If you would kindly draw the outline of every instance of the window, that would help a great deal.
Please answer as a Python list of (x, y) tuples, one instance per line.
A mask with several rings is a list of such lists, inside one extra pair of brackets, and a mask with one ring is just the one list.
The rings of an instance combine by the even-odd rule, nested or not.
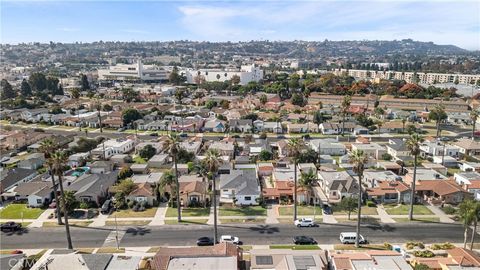
[(245, 201), (250, 201), (251, 200), (251, 196), (246, 196), (244, 197)]
[(37, 204), (41, 204), (42, 203), (42, 199), (38, 199), (36, 200)]

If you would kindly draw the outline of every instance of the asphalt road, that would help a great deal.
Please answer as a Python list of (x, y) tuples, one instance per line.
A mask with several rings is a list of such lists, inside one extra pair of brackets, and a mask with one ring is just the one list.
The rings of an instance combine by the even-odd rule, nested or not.
[[(334, 225), (328, 224), (323, 224), (315, 228), (298, 228), (288, 224), (279, 224), (277, 225), (219, 225), (219, 235), (228, 234), (239, 237), (244, 245), (291, 244), (293, 236), (302, 235), (310, 236), (316, 239), (319, 244), (339, 244), (338, 238), (341, 232), (355, 232), (355, 225), (338, 224)], [(422, 241), (426, 243), (441, 242), (447, 242), (459, 243), (463, 242), (463, 227), (458, 224), (424, 223), (414, 224), (384, 224), (376, 228), (362, 226), (361, 233), (372, 243), (399, 243), (411, 240)], [(119, 245), (126, 247), (143, 246), (161, 246), (165, 245), (172, 246), (195, 245), (196, 239), (202, 236), (212, 236), (214, 227), (207, 225), (167, 225), (155, 227), (123, 227), (118, 229), (125, 232)], [(0, 242), (0, 249), (51, 248), (66, 248), (65, 229), (60, 227), (58, 228), (37, 228), (27, 229), (23, 232), (12, 233), (1, 233)], [(75, 247), (101, 247), (110, 233), (115, 228), (106, 228), (72, 227), (72, 240)]]

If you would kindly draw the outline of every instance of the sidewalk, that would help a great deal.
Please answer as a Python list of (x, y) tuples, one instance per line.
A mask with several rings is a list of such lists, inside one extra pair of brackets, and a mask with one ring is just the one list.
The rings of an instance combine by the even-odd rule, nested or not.
[(279, 223), (278, 218), (279, 215), (278, 210), (278, 205), (269, 205), (267, 208), (267, 214), (266, 223), (269, 224), (275, 224)]
[(153, 219), (149, 224), (149, 226), (157, 226), (164, 225), (165, 223), (165, 217), (167, 209), (167, 207), (166, 203), (162, 203), (157, 209), (157, 210)]
[(396, 223), (396, 222), (386, 211), (383, 205), (379, 205), (377, 206), (377, 210), (378, 216), (379, 216), (382, 223)]
[(56, 211), (54, 210), (56, 209), (47, 209), (36, 219), (32, 221), (32, 223), (28, 226), (26, 227), (31, 228), (38, 228), (43, 226), (43, 222), (53, 221), (56, 222), (57, 220), (56, 218), (52, 219), (47, 218)]
[(92, 227), (100, 227), (105, 226), (107, 220), (109, 216), (110, 215), (106, 215), (100, 214), (95, 218), (94, 218), (92, 223), (87, 226)]
[(445, 223), (454, 223), (455, 221), (453, 220), (446, 214), (440, 209), (436, 206), (430, 205), (426, 205), (427, 208), (431, 211), (437, 216), (440, 218), (440, 222)]
[[(208, 218), (207, 224), (209, 225), (213, 225), (214, 223), (214, 208), (212, 205), (210, 209), (210, 214)], [(217, 211), (217, 224), (221, 224), (219, 217), (219, 204), (220, 198), (218, 195), (216, 199)]]

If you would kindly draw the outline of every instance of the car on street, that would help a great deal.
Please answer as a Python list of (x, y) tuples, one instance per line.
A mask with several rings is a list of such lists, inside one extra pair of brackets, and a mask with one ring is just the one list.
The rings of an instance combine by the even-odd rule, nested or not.
[(303, 236), (295, 236), (293, 239), (294, 244), (299, 245), (312, 245), (317, 244), (317, 241), (312, 238), (313, 237)]
[(222, 235), (220, 239), (220, 242), (225, 242), (232, 243), (237, 245), (241, 244), (241, 242), (238, 237), (236, 237), (229, 235)]
[(9, 221), (11, 222), (7, 222), (0, 225), (0, 230), (5, 232), (6, 231), (16, 231), (21, 229), (22, 227), (22, 225), (18, 223)]
[(101, 209), (101, 214), (109, 214), (111, 212), (113, 204), (111, 200), (106, 200), (102, 206)]
[[(342, 232), (339, 238), (341, 243), (344, 244), (355, 244), (357, 235), (355, 232)], [(367, 242), (367, 241), (360, 233), (359, 242), (361, 244), (366, 244)]]
[(197, 243), (197, 246), (210, 246), (214, 245), (214, 242), (212, 237), (202, 237), (198, 239), (196, 243)]
[(295, 226), (300, 227), (313, 227), (317, 226), (317, 225), (312, 218), (301, 218), (294, 221)]

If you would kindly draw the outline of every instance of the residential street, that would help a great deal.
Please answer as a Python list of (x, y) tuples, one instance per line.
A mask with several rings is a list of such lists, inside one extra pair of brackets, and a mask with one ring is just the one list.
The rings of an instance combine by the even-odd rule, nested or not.
[[(355, 231), (354, 224), (323, 224), (316, 228), (298, 228), (288, 224), (277, 224), (273, 225), (219, 225), (219, 235), (226, 234), (237, 236), (242, 240), (244, 245), (292, 243), (292, 236), (301, 235), (313, 236), (321, 244), (335, 244), (339, 242), (338, 237), (341, 232)], [(386, 242), (397, 243), (412, 240), (428, 243), (437, 242), (446, 242), (459, 243), (463, 242), (463, 226), (456, 224), (428, 223), (416, 223), (414, 224), (384, 224), (379, 227), (371, 227), (363, 226), (361, 233), (372, 243), (382, 243)], [(214, 227), (207, 225), (163, 225), (165, 226), (133, 227), (119, 227), (120, 246), (167, 246), (194, 245), (198, 237), (212, 235)], [(44, 248), (66, 248), (65, 229), (60, 227), (58, 228), (30, 228), (22, 233), (11, 234), (1, 233), (1, 249)], [(107, 236), (115, 236), (115, 228), (72, 227), (72, 239), (75, 247), (99, 247), (107, 245)], [(112, 246), (111, 240), (108, 246)]]

